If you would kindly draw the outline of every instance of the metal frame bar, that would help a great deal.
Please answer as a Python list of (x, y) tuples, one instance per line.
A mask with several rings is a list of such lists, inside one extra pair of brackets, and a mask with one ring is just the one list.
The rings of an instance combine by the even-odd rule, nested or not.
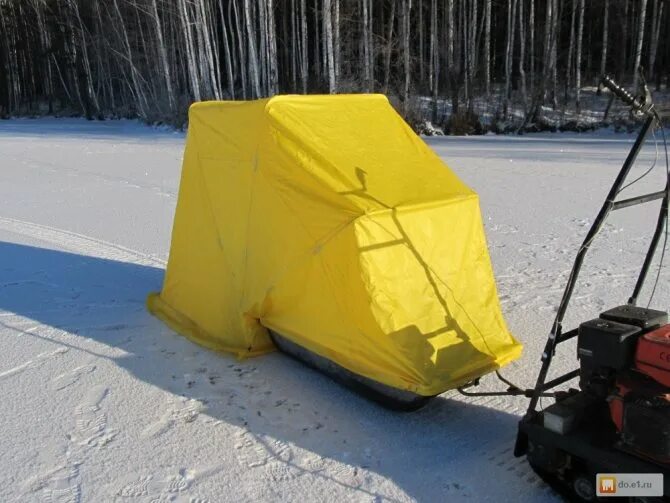
[(544, 383), (540, 389), (542, 392), (547, 390), (552, 389), (579, 376), (580, 372), (580, 369), (576, 369), (563, 375), (556, 378), (548, 382)]
[[(593, 240), (598, 233), (607, 217), (616, 204), (615, 199), (630, 172), (644, 143), (657, 120), (655, 116), (649, 115), (642, 128), (607, 196), (607, 197), (576, 256), (570, 275), (542, 356), (542, 364), (525, 418), (529, 418), (533, 416), (540, 398), (543, 392), (570, 380), (578, 375), (580, 371), (574, 371), (554, 380), (546, 382), (549, 369), (557, 344), (575, 336), (573, 331), (569, 332), (570, 337), (562, 337), (562, 323), (569, 304), (585, 257)], [(663, 228), (660, 217), (657, 228), (638, 281), (640, 288), (636, 287), (635, 292), (639, 292), (643, 283), (661, 234), (658, 230)], [(664, 205), (667, 213), (667, 184)]]
[(666, 183), (665, 193), (663, 199), (657, 222), (657, 225), (641, 270), (639, 275), (632, 295), (629, 299), (628, 304), (635, 305), (645, 281), (654, 256), (656, 252), (661, 236), (665, 227), (668, 216), (668, 211), (670, 191), (670, 179)]
[(561, 333), (557, 338), (556, 344), (559, 344), (566, 341), (578, 336), (579, 331), (578, 328), (565, 332)]
[(641, 105), (628, 93), (607, 77), (602, 82), (621, 99), (646, 117), (644, 124), (625, 160), (596, 218), (578, 251), (541, 359), (542, 365), (534, 388), (523, 390), (504, 379), (498, 372), (498, 377), (510, 387), (505, 391), (471, 393), (464, 390), (478, 384), (478, 380), (457, 389), (460, 393), (469, 396), (487, 396), (522, 395), (531, 398), (524, 420), (528, 422), (535, 414), (539, 399), (544, 396), (554, 396), (555, 394), (545, 392), (580, 376), (580, 368), (546, 382), (548, 373), (557, 345), (578, 336), (578, 328), (562, 333), (562, 323), (569, 304), (587, 252), (608, 216), (612, 211), (660, 199), (663, 200), (656, 227), (632, 295), (627, 302), (634, 306), (643, 286), (668, 218), (668, 210), (670, 194), (670, 175), (663, 191), (646, 194), (618, 201), (615, 200), (628, 176), (651, 130), (660, 119), (654, 109), (650, 94), (645, 86), (646, 93), (645, 106)]
[(667, 191), (664, 190), (653, 193), (642, 195), (627, 199), (615, 202), (613, 205), (612, 210), (616, 210), (644, 203), (663, 198), (665, 197)]

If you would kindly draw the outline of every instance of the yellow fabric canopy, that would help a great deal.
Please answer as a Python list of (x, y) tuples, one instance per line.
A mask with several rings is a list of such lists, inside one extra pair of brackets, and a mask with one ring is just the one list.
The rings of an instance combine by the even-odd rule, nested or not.
[(281, 96), (248, 102), (205, 102), (192, 105), (169, 259), (162, 292), (148, 296), (148, 309), (178, 332), (207, 347), (245, 357), (274, 349), (265, 327), (351, 371), (390, 386), (428, 396), (453, 388), (503, 366), (520, 355), (522, 346), (510, 335), (501, 313), (476, 194), (456, 177), (423, 141), (407, 125), (382, 95), (340, 95), (332, 96)]

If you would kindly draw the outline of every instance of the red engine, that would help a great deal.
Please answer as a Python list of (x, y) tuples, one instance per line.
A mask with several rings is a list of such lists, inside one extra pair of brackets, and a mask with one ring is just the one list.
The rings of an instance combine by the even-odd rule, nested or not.
[(610, 414), (619, 435), (618, 447), (663, 464), (670, 464), (670, 328), (666, 312), (626, 305), (614, 308), (602, 313), (599, 318), (582, 323), (579, 329), (578, 353), (580, 360), (580, 386), (587, 397), (597, 403), (605, 399), (609, 404)]
[(643, 335), (638, 342), (635, 361), (638, 370), (652, 378), (659, 383), (670, 388), (670, 324)]
[(633, 371), (619, 373), (616, 379), (616, 390), (609, 398), (611, 416), (621, 436), (622, 444), (633, 451), (662, 463), (670, 463), (670, 324), (646, 333), (638, 337), (635, 351)]

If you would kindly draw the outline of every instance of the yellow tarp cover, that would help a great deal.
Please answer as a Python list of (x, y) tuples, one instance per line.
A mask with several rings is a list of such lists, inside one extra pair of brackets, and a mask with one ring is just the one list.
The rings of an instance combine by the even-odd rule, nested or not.
[(202, 102), (190, 107), (188, 133), (169, 259), (162, 292), (148, 296), (148, 309), (180, 333), (205, 346), (245, 357), (274, 349), (265, 326), (356, 373), (390, 386), (425, 395), (437, 394), (492, 371), (519, 357), (522, 346), (510, 335), (501, 313), (476, 194), (455, 176), (398, 115), (383, 95), (339, 95), (335, 96), (282, 96), (248, 102)]

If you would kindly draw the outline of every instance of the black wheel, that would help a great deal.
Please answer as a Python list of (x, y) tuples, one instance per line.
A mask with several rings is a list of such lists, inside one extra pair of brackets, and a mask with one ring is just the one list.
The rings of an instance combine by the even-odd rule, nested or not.
[(595, 476), (590, 476), (579, 473), (573, 480), (573, 489), (580, 501), (597, 501), (597, 495), (595, 483)]

